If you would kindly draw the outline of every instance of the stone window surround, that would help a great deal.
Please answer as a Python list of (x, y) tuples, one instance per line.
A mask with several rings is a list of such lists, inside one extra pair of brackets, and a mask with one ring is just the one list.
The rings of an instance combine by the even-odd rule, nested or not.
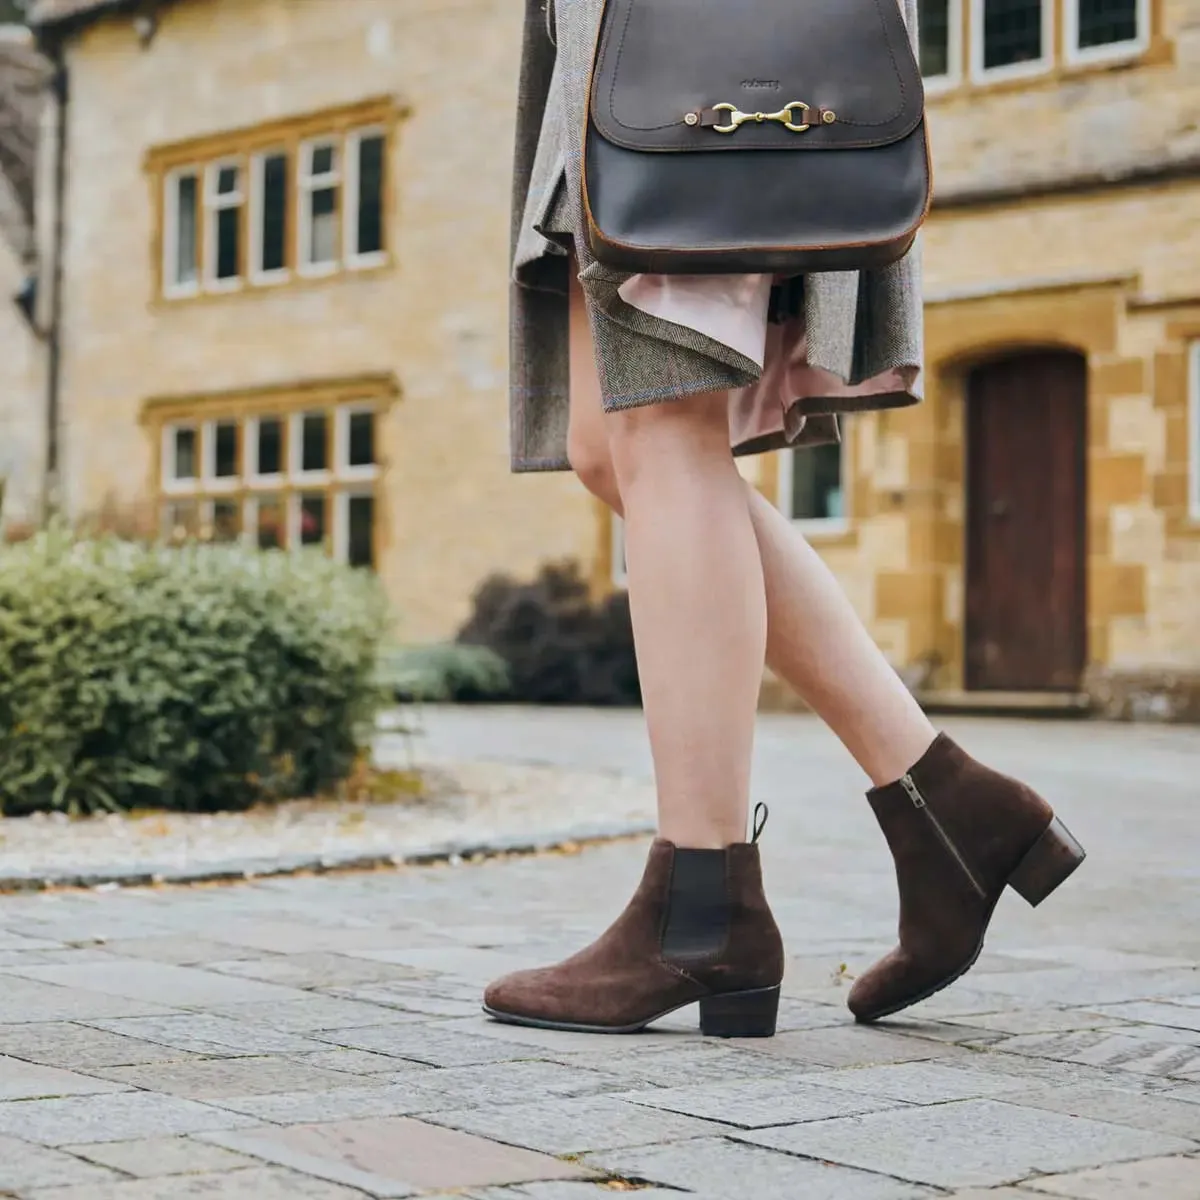
[[(322, 495), (325, 499), (324, 548), (341, 562), (348, 559), (350, 500), (361, 495), (374, 501), (372, 563), (380, 564), (386, 536), (386, 512), (381, 499), (387, 464), (380, 452), (382, 419), (399, 390), (394, 376), (389, 373), (336, 380), (314, 381), (198, 396), (152, 398), (143, 404), (141, 422), (152, 442), (150, 490), (163, 521), (176, 505), (194, 505), (198, 531), (215, 530), (215, 506), (235, 506), (240, 524), (239, 539), (254, 544), (259, 504), (264, 497), (279, 501), (284, 514), (284, 547), (299, 547), (302, 497)], [(282, 472), (261, 477), (249, 462), (259, 420), (278, 417), (283, 422)], [(329, 414), (326, 470), (303, 471), (299, 458), (300, 423), (306, 413)], [(361, 412), (374, 415), (374, 464), (349, 465), (349, 418)], [(215, 432), (218, 424), (236, 423), (239, 428), (237, 471), (233, 476), (218, 477), (215, 468)], [(193, 478), (172, 479), (173, 432), (182, 427), (196, 430), (196, 464)]]
[(1169, 60), (1172, 48), (1163, 38), (1163, 0), (1137, 0), (1140, 32), (1138, 40), (1080, 50), (1077, 45), (1078, 0), (1043, 0), (1043, 42), (1047, 52), (1040, 61), (984, 70), (982, 42), (975, 32), (982, 29), (983, 0), (947, 0), (949, 10), (950, 70), (946, 75), (925, 78), (926, 93), (932, 97), (974, 88), (991, 88), (1003, 84), (1018, 86), (1037, 80), (1055, 79), (1085, 71)]
[(1187, 427), (1188, 445), (1188, 515), (1191, 522), (1200, 522), (1200, 337), (1188, 343), (1188, 423)]
[[(152, 261), (153, 295), (157, 301), (172, 304), (245, 292), (258, 292), (351, 274), (366, 275), (392, 265), (392, 221), (388, 219), (394, 208), (395, 129), (405, 112), (394, 97), (387, 96), (154, 147), (146, 154), (144, 166), (150, 184), (154, 223)], [(343, 221), (342, 251), (336, 263), (305, 264), (300, 258), (300, 245), (303, 234), (301, 170), (302, 158), (315, 145), (336, 143), (342, 160), (339, 182), (339, 215), (357, 208), (356, 147), (367, 136), (380, 136), (384, 139), (383, 220), (383, 250), (357, 255), (352, 244), (353, 221)], [(172, 181), (189, 172), (197, 171), (200, 198), (209, 196), (209, 177), (217, 167), (237, 164), (242, 168), (239, 247), (241, 267), (237, 280), (216, 280), (211, 269), (213, 257), (206, 245), (211, 215), (208, 204), (201, 205), (198, 229), (200, 277), (195, 284), (171, 285), (168, 267), (173, 248)], [(262, 273), (252, 261), (259, 249), (264, 157), (287, 152), (289, 212), (284, 269)]]

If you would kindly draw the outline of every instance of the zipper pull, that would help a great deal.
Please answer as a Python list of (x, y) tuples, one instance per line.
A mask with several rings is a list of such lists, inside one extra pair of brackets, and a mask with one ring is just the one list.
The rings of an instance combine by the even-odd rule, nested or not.
[(917, 787), (911, 775), (906, 773), (900, 780), (901, 785), (908, 795), (916, 809), (921, 809), (926, 807), (926, 802)]

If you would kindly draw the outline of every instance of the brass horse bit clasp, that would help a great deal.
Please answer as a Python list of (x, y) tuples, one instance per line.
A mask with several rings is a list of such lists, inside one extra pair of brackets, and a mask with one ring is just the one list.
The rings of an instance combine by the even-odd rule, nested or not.
[[(761, 112), (751, 113), (742, 112), (733, 104), (723, 103), (712, 106), (715, 112), (729, 112), (728, 124), (711, 126), (716, 132), (724, 134), (734, 133), (742, 124), (749, 122), (763, 123), (768, 122), (782, 123), (786, 129), (798, 133), (804, 132), (812, 128), (807, 118), (811, 107), (803, 102), (796, 101), (788, 104), (778, 112), (766, 113)], [(800, 110), (801, 118), (798, 122), (793, 120), (793, 110)]]

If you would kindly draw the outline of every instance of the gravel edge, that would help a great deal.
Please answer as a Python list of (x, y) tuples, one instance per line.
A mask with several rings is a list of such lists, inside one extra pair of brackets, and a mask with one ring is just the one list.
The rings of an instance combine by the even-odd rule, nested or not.
[(416, 848), (397, 854), (299, 855), (220, 860), (190, 868), (118, 865), (85, 871), (31, 872), (0, 875), (0, 894), (32, 893), (60, 889), (106, 889), (244, 881), (294, 875), (365, 871), (483, 860), (504, 856), (541, 854), (573, 846), (595, 845), (654, 834), (656, 827), (651, 821), (580, 825), (539, 833), (474, 840), (465, 838)]

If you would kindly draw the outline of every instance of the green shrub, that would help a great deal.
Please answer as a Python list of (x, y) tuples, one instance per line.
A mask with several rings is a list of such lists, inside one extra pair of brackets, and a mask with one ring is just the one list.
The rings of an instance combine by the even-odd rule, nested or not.
[(379, 673), (380, 682), (394, 699), (401, 702), (456, 703), (491, 702), (507, 699), (511, 690), (507, 663), (487, 647), (442, 643), (430, 645), (392, 648), (383, 653)]
[(387, 622), (385, 603), (375, 577), (337, 566), (316, 552), (296, 557), (217, 546), (152, 547), (108, 538), (82, 539), (60, 528), (0, 549), (0, 812), (11, 815), (49, 809), (74, 813), (151, 807), (204, 812), (320, 793), (346, 776), (354, 767), (362, 723), (373, 719), (379, 694), (373, 674)]
[(547, 565), (533, 582), (521, 582), (500, 574), (487, 579), (475, 593), (472, 616), (457, 636), (461, 644), (488, 647), (508, 666), (512, 699), (525, 703), (636, 706), (641, 699), (627, 593), (621, 592), (596, 600), (576, 562)]

